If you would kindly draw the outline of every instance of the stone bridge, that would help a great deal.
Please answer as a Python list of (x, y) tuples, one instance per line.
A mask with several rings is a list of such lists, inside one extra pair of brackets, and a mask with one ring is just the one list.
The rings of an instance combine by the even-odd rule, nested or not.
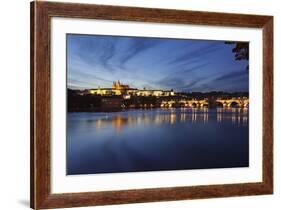
[(224, 107), (231, 107), (235, 106), (243, 108), (245, 107), (245, 108), (249, 106), (249, 99), (247, 98), (234, 98), (230, 99), (217, 99), (216, 101), (217, 105), (220, 105)]
[[(180, 100), (163, 100), (161, 103), (161, 107), (205, 107), (209, 106), (209, 103), (207, 99), (201, 100), (192, 99), (190, 100), (182, 99)], [(239, 107), (244, 108), (248, 107), (249, 103), (249, 99), (247, 98), (232, 98), (230, 99), (219, 99), (215, 100), (216, 106), (229, 107)]]

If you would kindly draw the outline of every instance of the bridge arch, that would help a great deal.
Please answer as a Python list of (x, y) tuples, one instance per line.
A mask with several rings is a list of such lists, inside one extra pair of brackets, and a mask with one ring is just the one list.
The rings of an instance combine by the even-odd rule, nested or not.
[(179, 105), (181, 107), (185, 107), (187, 105), (183, 102), (180, 102)]
[(223, 108), (225, 106), (223, 102), (219, 101), (216, 101), (216, 107)]
[(195, 107), (194, 108), (198, 106), (199, 105), (195, 102), (191, 102), (191, 107)]
[(230, 102), (229, 103), (229, 107), (233, 107), (233, 108), (237, 107), (241, 107), (241, 103), (237, 101), (232, 101)]

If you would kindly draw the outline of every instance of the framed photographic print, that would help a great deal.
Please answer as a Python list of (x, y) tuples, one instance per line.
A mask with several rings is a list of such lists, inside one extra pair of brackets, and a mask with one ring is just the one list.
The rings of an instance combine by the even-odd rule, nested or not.
[(269, 194), (273, 194), (273, 16), (267, 16), (129, 7), (35, 1), (31, 3), (31, 208), (38, 209), (146, 202)]

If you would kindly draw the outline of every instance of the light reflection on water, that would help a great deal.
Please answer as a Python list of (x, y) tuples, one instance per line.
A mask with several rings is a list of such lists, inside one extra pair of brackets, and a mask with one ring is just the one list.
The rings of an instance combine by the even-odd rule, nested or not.
[(244, 126), (248, 125), (248, 108), (218, 108), (215, 110), (211, 110), (207, 108), (191, 108), (193, 109), (186, 108), (182, 108), (178, 109), (174, 108), (168, 109), (156, 109), (144, 110), (132, 110), (127, 113), (131, 113), (131, 115), (124, 112), (105, 114), (101, 117), (93, 121), (91, 120), (87, 122), (91, 123), (95, 123), (96, 129), (101, 129), (105, 126), (111, 124), (117, 130), (115, 131), (119, 131), (125, 126), (131, 126), (135, 124), (142, 124), (146, 125), (151, 124), (160, 125), (166, 123), (173, 124), (177, 122), (188, 122), (197, 123), (199, 122), (208, 123), (209, 115), (216, 116), (217, 123), (220, 123), (224, 121), (230, 121), (234, 124)]
[(249, 140), (248, 117), (248, 109), (238, 108), (220, 108), (216, 109), (200, 108), (171, 108), (169, 109), (141, 109), (107, 113), (103, 112), (87, 112), (68, 113), (67, 118), (67, 174), (86, 174), (105, 173), (172, 170), (213, 168), (242, 167), (248, 167), (249, 156), (248, 147)]

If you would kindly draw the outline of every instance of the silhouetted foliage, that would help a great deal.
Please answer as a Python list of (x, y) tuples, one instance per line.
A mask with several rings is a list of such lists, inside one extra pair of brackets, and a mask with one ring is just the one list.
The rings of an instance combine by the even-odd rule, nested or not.
[[(235, 60), (247, 60), (248, 62), (249, 58), (249, 43), (247, 42), (238, 42), (230, 41), (226, 41), (225, 44), (229, 44), (234, 45), (236, 46), (232, 49), (232, 51), (235, 55)], [(246, 68), (249, 69), (249, 68), (248, 64)]]

